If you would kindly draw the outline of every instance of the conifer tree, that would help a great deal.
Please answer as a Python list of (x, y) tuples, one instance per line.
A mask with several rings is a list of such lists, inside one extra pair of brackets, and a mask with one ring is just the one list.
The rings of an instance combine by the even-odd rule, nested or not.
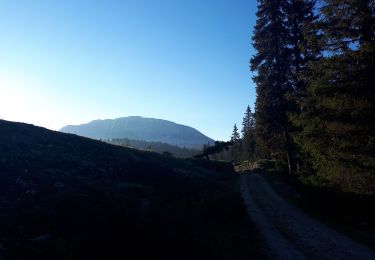
[(258, 5), (257, 20), (254, 32), (253, 43), (256, 53), (251, 60), (251, 70), (256, 73), (253, 79), (256, 84), (256, 89), (257, 97), (255, 107), (255, 116), (256, 124), (255, 133), (257, 142), (257, 146), (263, 157), (274, 158), (287, 161), (290, 169), (290, 150), (288, 147), (290, 126), (287, 116), (287, 103), (284, 97), (287, 92), (291, 90), (288, 75), (290, 65), (290, 51), (288, 47), (288, 29), (286, 23), (286, 15), (284, 11), (286, 1), (276, 0), (259, 0)]
[[(294, 123), (303, 130), (295, 139), (309, 157), (315, 174), (311, 176), (310, 180), (335, 186), (347, 191), (361, 193), (375, 194), (375, 121), (369, 118), (375, 118), (375, 92), (373, 88), (375, 77), (375, 4), (373, 0), (353, 0), (349, 1), (325, 0), (320, 11), (322, 15), (318, 25), (323, 35), (322, 51), (326, 54), (322, 58), (310, 64), (307, 75), (307, 92), (302, 104), (303, 113), (295, 118)], [(320, 38), (314, 41), (319, 42)]]
[(231, 138), (232, 143), (234, 143), (234, 144), (239, 142), (240, 138), (240, 136), (238, 132), (238, 129), (235, 123), (234, 125)]
[(232, 144), (230, 152), (232, 160), (235, 162), (239, 162), (240, 160), (240, 152), (241, 144), (240, 135), (238, 131), (238, 128), (236, 124), (234, 124), (231, 138), (231, 142)]
[[(288, 80), (290, 85), (285, 97), (287, 101), (286, 111), (289, 121), (293, 122), (293, 119), (301, 113), (302, 109), (302, 103), (306, 95), (307, 77), (307, 67), (310, 62), (318, 60), (321, 55), (321, 50), (319, 47), (320, 38), (316, 24), (318, 16), (314, 13), (316, 6), (316, 0), (288, 0), (284, 6), (285, 13), (287, 18), (286, 23), (288, 34), (288, 47), (290, 51), (289, 63)], [(287, 134), (286, 147), (288, 149), (289, 161), (289, 167), (290, 171), (299, 174), (302, 156), (298, 145)], [(301, 129), (295, 125), (289, 123), (288, 128), (288, 132), (292, 137), (299, 133)]]
[(299, 152), (297, 146), (290, 137), (300, 130), (290, 120), (290, 116), (294, 117), (302, 111), (301, 103), (306, 93), (306, 83), (305, 76), (307, 65), (310, 61), (315, 60), (319, 57), (319, 49), (309, 43), (309, 39), (317, 35), (317, 30), (314, 26), (317, 17), (314, 13), (315, 0), (300, 0), (272, 1), (263, 0), (259, 2), (257, 14), (258, 18), (253, 38), (254, 46), (257, 51), (256, 55), (251, 59), (251, 69), (257, 73), (254, 79), (257, 86), (256, 112), (255, 114), (257, 147), (263, 152), (263, 156), (281, 160), (286, 162), (290, 173), (298, 171)]
[(242, 128), (242, 142), (241, 146), (242, 158), (244, 160), (250, 160), (255, 158), (255, 146), (254, 133), (255, 123), (251, 109), (248, 105), (243, 119)]
[(288, 32), (288, 45), (290, 50), (289, 67), (288, 76), (289, 74), (290, 94), (294, 102), (294, 107), (290, 109), (301, 110), (300, 103), (303, 99), (306, 91), (306, 84), (305, 75), (307, 68), (307, 64), (312, 61), (319, 59), (321, 53), (320, 48), (316, 46), (319, 42), (318, 29), (316, 26), (316, 22), (318, 17), (314, 12), (316, 5), (316, 0), (288, 0), (284, 6), (287, 19), (286, 25)]

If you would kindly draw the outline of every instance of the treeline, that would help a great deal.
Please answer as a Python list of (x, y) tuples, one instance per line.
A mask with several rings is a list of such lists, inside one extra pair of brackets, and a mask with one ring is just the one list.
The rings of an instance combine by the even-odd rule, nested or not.
[(242, 144), (247, 140), (245, 158), (253, 160), (263, 158), (277, 160), (291, 174), (295, 174), (305, 181), (315, 185), (334, 187), (344, 191), (362, 194), (375, 194), (375, 30), (375, 0), (324, 0), (319, 2), (312, 0), (258, 0), (257, 20), (252, 40), (256, 52), (250, 61), (251, 69), (254, 73), (253, 79), (256, 84), (256, 98), (254, 118), (254, 124), (249, 132), (251, 138), (243, 137)]
[(207, 144), (203, 145), (202, 152), (194, 156), (195, 158), (200, 159), (223, 161), (230, 162), (236, 164), (244, 163), (245, 161), (250, 162), (255, 160), (259, 157), (256, 156), (256, 146), (255, 142), (254, 135), (255, 124), (254, 115), (251, 111), (250, 105), (248, 106), (243, 119), (241, 135), (237, 126), (235, 123), (231, 137), (229, 141), (217, 141), (213, 144)]
[(196, 155), (200, 153), (200, 150), (191, 149), (183, 147), (175, 146), (170, 144), (159, 142), (152, 142), (140, 140), (136, 140), (125, 138), (114, 138), (103, 141), (113, 144), (135, 149), (154, 152), (162, 154), (179, 158), (189, 158)]
[(210, 143), (206, 144), (204, 144), (201, 153), (198, 154), (193, 157), (197, 159), (202, 159), (220, 161), (225, 161), (229, 162), (232, 161), (232, 157), (230, 153), (229, 152), (233, 144), (232, 141), (226, 141), (228, 142), (222, 141), (215, 141), (215, 142), (212, 146)]
[(255, 120), (254, 115), (251, 110), (250, 106), (247, 107), (245, 114), (243, 118), (241, 133), (240, 133), (238, 128), (236, 124), (234, 124), (232, 134), (230, 139), (231, 147), (230, 151), (227, 153), (227, 157), (234, 163), (237, 164), (245, 162), (255, 161), (255, 160), (259, 159), (256, 152), (256, 146), (254, 133), (255, 127)]

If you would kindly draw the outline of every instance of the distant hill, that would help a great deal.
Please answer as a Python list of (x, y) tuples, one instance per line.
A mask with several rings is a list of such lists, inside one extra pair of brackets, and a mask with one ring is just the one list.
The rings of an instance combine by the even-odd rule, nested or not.
[(145, 151), (150, 151), (162, 154), (166, 154), (171, 153), (169, 154), (173, 156), (179, 158), (190, 158), (202, 152), (196, 149), (181, 147), (165, 143), (159, 142), (152, 142), (140, 140), (135, 140), (124, 138), (114, 138), (110, 140), (102, 140), (111, 144), (118, 145), (129, 148), (132, 148)]
[(185, 259), (241, 259), (250, 258), (259, 259), (259, 242), (254, 226), (249, 225), (240, 195), (231, 186), (237, 180), (230, 164), (203, 160), (179, 159), (155, 153), (126, 148), (75, 135), (62, 133), (31, 125), (0, 120), (0, 259), (83, 259)]
[(76, 125), (69, 125), (64, 127), (59, 131), (66, 133), (71, 133), (95, 139), (102, 139), (125, 138), (135, 140), (141, 140), (151, 142), (160, 142), (187, 148), (202, 149), (203, 144), (214, 143), (214, 140), (206, 136), (197, 130), (191, 127), (174, 123), (170, 121), (160, 119), (146, 118), (135, 116), (125, 117), (115, 119), (97, 120), (92, 121), (86, 124)]

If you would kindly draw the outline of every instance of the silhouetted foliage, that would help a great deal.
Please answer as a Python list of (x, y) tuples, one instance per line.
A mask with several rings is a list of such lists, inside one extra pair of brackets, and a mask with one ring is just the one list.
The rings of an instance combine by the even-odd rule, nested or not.
[(304, 181), (321, 186), (328, 185), (346, 191), (364, 194), (375, 194), (375, 120), (368, 120), (375, 117), (375, 92), (373, 88), (375, 77), (375, 4), (373, 0), (355, 1), (322, 0), (318, 9), (314, 0), (263, 0), (258, 2), (257, 22), (254, 30), (253, 42), (256, 53), (251, 60), (251, 69), (256, 73), (254, 77), (257, 95), (255, 110), (255, 134), (257, 155), (261, 158), (272, 158), (288, 167), (289, 173), (298, 173)]
[(259, 1), (257, 17), (253, 38), (253, 45), (256, 50), (256, 54), (251, 58), (251, 70), (256, 73), (253, 79), (256, 84), (256, 89), (257, 97), (255, 107), (256, 126), (255, 131), (258, 149), (262, 157), (268, 158), (273, 157), (282, 160), (286, 160), (287, 150), (287, 140), (289, 133), (289, 126), (287, 116), (287, 104), (284, 98), (285, 92), (292, 90), (288, 80), (289, 63), (291, 51), (288, 47), (288, 41), (289, 37), (286, 22), (286, 15), (283, 9), (286, 1), (276, 0)]
[(255, 130), (255, 123), (254, 116), (251, 110), (250, 106), (247, 106), (245, 114), (243, 119), (241, 132), (242, 132), (241, 152), (241, 156), (242, 160), (252, 161), (256, 158), (254, 130)]
[(233, 130), (231, 138), (231, 142), (234, 143), (235, 143), (239, 142), (240, 138), (240, 134), (239, 134), (237, 125), (235, 124), (234, 123)]
[(202, 159), (203, 158), (207, 160), (208, 160), (210, 156), (214, 156), (214, 157), (216, 160), (215, 155), (224, 151), (228, 151), (233, 144), (231, 141), (227, 142), (219, 141), (215, 141), (215, 143), (213, 146), (207, 145), (204, 146), (203, 149), (202, 153), (195, 156), (194, 157), (198, 159)]
[(296, 126), (303, 130), (296, 134), (295, 140), (306, 154), (314, 173), (306, 179), (314, 183), (334, 185), (345, 191), (360, 193), (375, 193), (375, 120), (368, 120), (375, 117), (375, 92), (373, 87), (375, 80), (375, 7), (374, 1), (340, 1), (326, 0), (320, 10), (321, 18), (316, 25), (322, 33), (323, 37), (314, 41), (321, 43), (321, 52), (326, 54), (318, 60), (311, 62), (306, 77), (308, 81), (307, 94), (302, 103), (303, 110), (301, 115), (293, 118)]
[(238, 131), (238, 128), (236, 124), (234, 124), (232, 134), (230, 139), (232, 144), (231, 151), (230, 149), (231, 160), (237, 163), (238, 162), (240, 161), (241, 153), (241, 140), (240, 135)]

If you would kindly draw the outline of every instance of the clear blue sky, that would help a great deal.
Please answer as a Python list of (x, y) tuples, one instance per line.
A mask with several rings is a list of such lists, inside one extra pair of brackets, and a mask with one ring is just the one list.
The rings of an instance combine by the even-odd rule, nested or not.
[(0, 119), (32, 123), (56, 130), (67, 124), (77, 124), (99, 119), (136, 115), (166, 119), (193, 127), (215, 139), (225, 140), (229, 138), (234, 123), (240, 124), (247, 104), (253, 105), (255, 98), (255, 89), (249, 69), (249, 60), (252, 54), (251, 37), (255, 21), (256, 1), (242, 0), (90, 0), (22, 0), (0, 0)]

